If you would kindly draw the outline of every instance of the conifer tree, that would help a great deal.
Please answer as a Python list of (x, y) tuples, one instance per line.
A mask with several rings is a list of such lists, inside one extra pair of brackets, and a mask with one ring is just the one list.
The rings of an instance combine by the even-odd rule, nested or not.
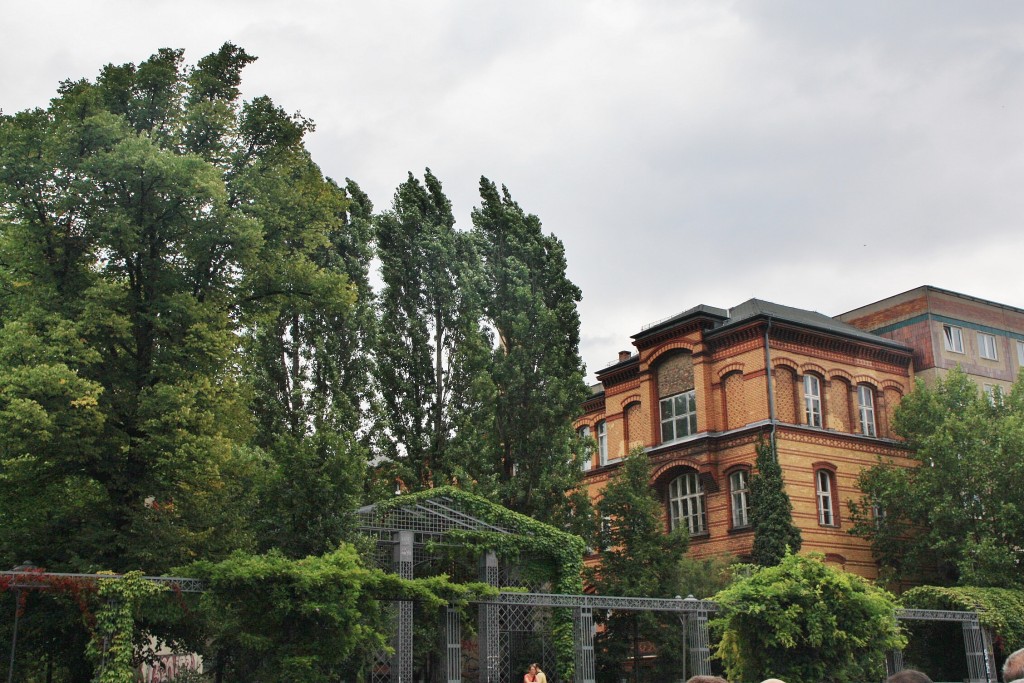
[(758, 472), (750, 480), (751, 500), (751, 521), (754, 531), (752, 563), (762, 566), (773, 566), (782, 561), (788, 551), (794, 554), (799, 551), (802, 541), (800, 531), (792, 522), (792, 504), (786, 491), (774, 443), (761, 441), (757, 447), (756, 463)]

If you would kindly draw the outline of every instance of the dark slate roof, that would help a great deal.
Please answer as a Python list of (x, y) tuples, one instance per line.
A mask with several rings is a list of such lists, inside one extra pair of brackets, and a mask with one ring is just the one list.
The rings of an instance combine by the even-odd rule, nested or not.
[(912, 350), (907, 345), (876, 335), (817, 312), (777, 304), (757, 299), (751, 299), (729, 309), (729, 320), (707, 335), (712, 336), (733, 328), (755, 318), (769, 318), (825, 332), (906, 351)]
[(728, 318), (728, 310), (702, 304), (664, 319), (645, 325), (639, 333), (632, 335), (632, 339), (637, 340), (655, 332), (663, 328), (672, 326), (689, 318), (700, 316), (709, 317), (720, 320), (724, 320)]

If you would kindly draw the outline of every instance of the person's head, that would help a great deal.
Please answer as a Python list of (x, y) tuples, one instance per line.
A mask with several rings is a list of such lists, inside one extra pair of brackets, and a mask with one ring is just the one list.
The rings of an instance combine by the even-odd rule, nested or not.
[(1024, 677), (1024, 647), (1010, 654), (1005, 660), (1002, 671), (1004, 683), (1016, 680)]
[(783, 683), (785, 682), (780, 679), (774, 678), (768, 678), (761, 682), (763, 683)]
[(704, 675), (696, 675), (688, 679), (686, 683), (729, 683), (726, 679), (718, 676)]
[(528, 668), (528, 672), (531, 674), (535, 674), (539, 671), (539, 667), (537, 663), (531, 663)]
[(911, 669), (905, 669), (891, 675), (886, 679), (886, 683), (932, 683), (932, 680), (925, 674), (919, 671)]

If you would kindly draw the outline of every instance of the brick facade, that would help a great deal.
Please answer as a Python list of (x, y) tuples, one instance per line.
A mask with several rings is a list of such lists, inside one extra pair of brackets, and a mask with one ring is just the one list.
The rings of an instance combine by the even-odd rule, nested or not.
[[(825, 553), (831, 562), (869, 578), (878, 575), (869, 545), (849, 534), (848, 500), (860, 498), (855, 482), (860, 471), (883, 457), (906, 463), (904, 449), (890, 432), (891, 410), (912, 387), (912, 350), (900, 343), (870, 334), (818, 314), (752, 300), (729, 311), (701, 306), (650, 327), (632, 337), (636, 353), (620, 355), (620, 361), (598, 373), (600, 383), (576, 426), (590, 426), (593, 434), (602, 420), (607, 428), (609, 464), (602, 466), (596, 452), (585, 482), (595, 499), (620, 464), (616, 461), (638, 444), (647, 450), (653, 466), (652, 485), (666, 503), (666, 530), (669, 524), (668, 502), (670, 482), (684, 474), (699, 476), (708, 526), (691, 537), (690, 553), (697, 557), (728, 554), (742, 558), (749, 554), (753, 538), (750, 528), (734, 524), (729, 475), (738, 468), (753, 470), (757, 443), (774, 429), (786, 487), (794, 506), (794, 521), (803, 531), (804, 551)], [(660, 399), (692, 391), (696, 406), (696, 429), (666, 442), (662, 440)], [(826, 469), (833, 484), (834, 520), (829, 526), (820, 524), (816, 478), (817, 470)], [(806, 425), (803, 376), (819, 378), (822, 426)], [(870, 388), (876, 436), (862, 435), (857, 387)], [(689, 422), (676, 419), (675, 428), (687, 431)]]

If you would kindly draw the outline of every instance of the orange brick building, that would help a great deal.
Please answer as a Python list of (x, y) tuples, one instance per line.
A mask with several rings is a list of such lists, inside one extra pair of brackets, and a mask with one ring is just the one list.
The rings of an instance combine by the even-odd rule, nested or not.
[(860, 470), (875, 463), (880, 456), (903, 462), (905, 451), (889, 431), (893, 408), (912, 387), (912, 349), (902, 342), (882, 337), (821, 314), (753, 299), (728, 310), (702, 305), (648, 326), (632, 337), (635, 351), (622, 351), (618, 361), (602, 370), (576, 428), (596, 439), (598, 447), (587, 466), (586, 483), (595, 498), (632, 447), (644, 447), (652, 461), (654, 486), (665, 503), (665, 528), (686, 524), (691, 532), (690, 554), (700, 557), (727, 553), (741, 558), (750, 553), (753, 537), (749, 521), (749, 478), (755, 462), (757, 442), (774, 431), (786, 488), (794, 507), (794, 520), (803, 534), (803, 551), (824, 553), (828, 562), (873, 579), (878, 573), (869, 544), (849, 534), (848, 501), (860, 497), (855, 483)]

